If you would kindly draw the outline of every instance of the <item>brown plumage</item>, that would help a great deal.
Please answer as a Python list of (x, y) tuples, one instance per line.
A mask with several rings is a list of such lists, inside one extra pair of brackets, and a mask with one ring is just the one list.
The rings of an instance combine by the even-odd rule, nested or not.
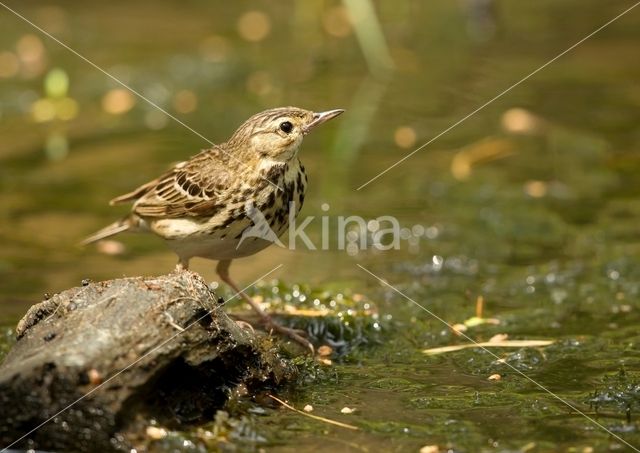
[(198, 256), (219, 261), (217, 270), (222, 280), (226, 282), (257, 310), (266, 324), (308, 346), (308, 342), (289, 329), (275, 325), (259, 306), (238, 288), (227, 273), (232, 259), (250, 255), (270, 245), (274, 241), (266, 236), (243, 237), (244, 233), (257, 224), (249, 214), (253, 208), (257, 209), (277, 238), (287, 229), (291, 206), (298, 213), (304, 199), (307, 177), (297, 155), (303, 136), (316, 126), (340, 114), (342, 109), (317, 113), (294, 107), (283, 107), (269, 110), (256, 114), (241, 125), (227, 142), (212, 147), (175, 166), (161, 176), (124, 195), (114, 198), (110, 204), (133, 202), (131, 214), (86, 238), (82, 243), (88, 244), (125, 231), (151, 232), (165, 239), (178, 256), (180, 269), (187, 269), (190, 258)]

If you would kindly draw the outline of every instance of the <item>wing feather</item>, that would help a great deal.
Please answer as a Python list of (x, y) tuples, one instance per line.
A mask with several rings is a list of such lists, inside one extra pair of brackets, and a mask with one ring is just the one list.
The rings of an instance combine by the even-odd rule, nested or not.
[(186, 216), (195, 217), (209, 217), (214, 215), (227, 204), (223, 201), (228, 189), (233, 180), (226, 162), (220, 149), (214, 148), (202, 152), (188, 161), (179, 163), (162, 176), (141, 186), (132, 192), (113, 199), (111, 204), (135, 200), (132, 212), (145, 217), (163, 217), (173, 218)]

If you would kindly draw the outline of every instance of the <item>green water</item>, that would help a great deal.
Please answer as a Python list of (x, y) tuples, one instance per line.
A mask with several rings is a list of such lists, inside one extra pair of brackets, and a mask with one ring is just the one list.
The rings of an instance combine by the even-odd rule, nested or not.
[[(328, 214), (333, 229), (337, 216), (395, 216), (404, 227), (422, 226), (426, 233), (417, 240), (402, 240), (400, 251), (362, 251), (354, 256), (340, 250), (284, 250), (274, 247), (234, 264), (232, 271), (245, 285), (281, 264), (273, 276), (290, 285), (299, 282), (333, 291), (365, 294), (390, 321), (378, 345), (358, 348), (281, 395), (297, 407), (313, 404), (314, 413), (360, 427), (352, 431), (311, 420), (291, 412), (245, 401), (231, 415), (246, 420), (230, 428), (232, 443), (242, 449), (265, 448), (269, 451), (417, 451), (426, 444), (456, 451), (624, 451), (630, 449), (611, 433), (640, 449), (637, 414), (640, 407), (640, 134), (639, 9), (630, 12), (361, 190), (355, 189), (632, 5), (630, 1), (495, 2), (485, 11), (475, 2), (430, 1), (375, 4), (384, 40), (377, 40), (374, 27), (349, 28), (335, 2), (161, 2), (135, 4), (8, 2), (12, 7), (215, 143), (224, 140), (245, 118), (262, 109), (291, 104), (311, 109), (346, 108), (347, 113), (306, 138), (301, 157), (309, 172), (310, 188), (302, 216), (316, 216), (308, 236), (320, 240), (320, 216)], [(83, 278), (98, 280), (127, 275), (166, 273), (176, 260), (157, 238), (123, 235), (124, 252), (114, 256), (75, 246), (81, 238), (123, 214), (127, 208), (110, 208), (106, 201), (160, 174), (167, 166), (207, 147), (206, 141), (138, 99), (113, 92), (116, 82), (0, 7), (0, 320), (7, 330), (43, 295), (78, 285)], [(555, 343), (545, 348), (491, 349), (502, 361), (478, 348), (427, 357), (422, 349), (466, 343), (436, 317), (454, 325), (474, 316), (477, 296), (485, 298), (484, 315), (500, 322), (469, 328), (465, 334), (479, 342), (504, 333), (511, 339), (549, 339)], [(196, 432), (173, 434), (156, 449), (220, 447)], [(213, 263), (195, 260), (194, 269), (214, 281)], [(393, 285), (405, 298), (360, 268), (358, 264)], [(365, 3), (347, 2), (359, 15)], [(340, 414), (342, 407), (356, 408), (354, 414)], [(245, 16), (252, 9), (267, 16)]]

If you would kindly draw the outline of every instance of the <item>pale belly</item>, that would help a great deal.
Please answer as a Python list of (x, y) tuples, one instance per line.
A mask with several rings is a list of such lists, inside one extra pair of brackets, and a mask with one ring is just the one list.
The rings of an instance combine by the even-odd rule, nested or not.
[[(180, 257), (185, 260), (195, 257), (200, 257), (218, 261), (245, 257), (256, 253), (266, 248), (274, 243), (276, 238), (272, 237), (268, 240), (254, 236), (242, 237), (242, 232), (251, 224), (248, 220), (236, 223), (224, 230), (217, 231), (212, 234), (202, 234), (202, 226), (188, 221), (176, 223), (174, 218), (170, 225), (175, 234), (167, 235), (165, 230), (161, 236), (166, 240), (168, 246)], [(155, 225), (156, 229), (162, 225)]]
[(249, 256), (258, 252), (273, 244), (272, 242), (259, 238), (245, 238), (240, 244), (240, 241), (232, 238), (219, 239), (211, 238), (205, 238), (195, 239), (191, 238), (180, 240), (168, 240), (167, 243), (172, 250), (179, 256), (187, 260), (193, 257), (200, 257), (215, 260), (229, 260)]

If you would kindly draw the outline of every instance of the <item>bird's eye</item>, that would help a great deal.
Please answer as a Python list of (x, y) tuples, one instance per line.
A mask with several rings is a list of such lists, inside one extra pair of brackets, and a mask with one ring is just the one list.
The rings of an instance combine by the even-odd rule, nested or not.
[(280, 129), (287, 134), (291, 132), (293, 128), (293, 124), (292, 123), (288, 121), (285, 121), (280, 124)]

